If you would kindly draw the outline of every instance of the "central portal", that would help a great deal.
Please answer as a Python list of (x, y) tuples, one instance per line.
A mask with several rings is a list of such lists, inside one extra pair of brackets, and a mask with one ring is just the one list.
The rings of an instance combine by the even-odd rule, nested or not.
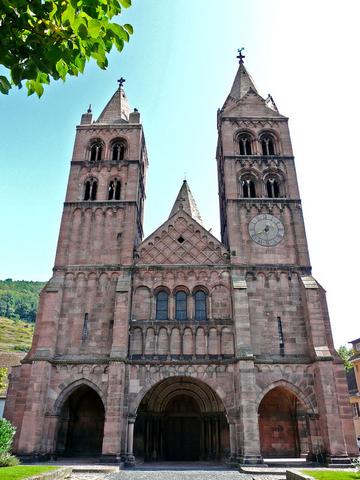
[(207, 384), (188, 377), (175, 377), (163, 381), (153, 387), (144, 397), (138, 409), (135, 425), (134, 444), (135, 456), (146, 461), (191, 461), (210, 460), (217, 461), (227, 456), (229, 452), (229, 431), (223, 404), (218, 396)]

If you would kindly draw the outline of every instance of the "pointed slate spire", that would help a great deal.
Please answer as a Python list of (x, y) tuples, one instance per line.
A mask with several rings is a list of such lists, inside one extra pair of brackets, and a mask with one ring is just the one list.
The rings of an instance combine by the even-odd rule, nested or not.
[(194, 198), (188, 185), (186, 180), (184, 180), (170, 214), (169, 218), (174, 215), (177, 211), (182, 210), (188, 214), (195, 220), (202, 225), (202, 220), (197, 206)]
[(230, 96), (238, 100), (242, 98), (250, 89), (256, 93), (258, 93), (254, 83), (250, 75), (247, 71), (243, 63), (240, 63), (238, 70), (236, 75), (230, 92)]
[(95, 123), (107, 124), (111, 124), (124, 123), (129, 122), (129, 117), (131, 110), (124, 90), (122, 86), (124, 81), (122, 78), (122, 82), (119, 80), (119, 87), (114, 94), (103, 110), (98, 119)]

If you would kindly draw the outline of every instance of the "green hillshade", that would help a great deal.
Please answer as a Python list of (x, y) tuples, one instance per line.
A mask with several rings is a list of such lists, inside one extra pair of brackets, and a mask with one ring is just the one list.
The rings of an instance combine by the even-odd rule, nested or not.
[(34, 330), (34, 324), (18, 320), (14, 320), (0, 316), (0, 352), (9, 352), (18, 353), (27, 352), (30, 348)]
[(360, 472), (350, 472), (329, 470), (320, 470), (316, 471), (310, 470), (302, 470), (302, 472), (308, 475), (317, 480), (356, 480), (360, 479)]
[(19, 480), (28, 478), (37, 475), (57, 469), (60, 467), (48, 466), (16, 466), (14, 467), (0, 467), (0, 476), (1, 480)]

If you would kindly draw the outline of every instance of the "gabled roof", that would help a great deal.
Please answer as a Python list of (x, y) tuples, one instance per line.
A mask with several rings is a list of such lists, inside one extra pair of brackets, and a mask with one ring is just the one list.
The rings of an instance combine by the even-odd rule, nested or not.
[(211, 265), (218, 264), (223, 265), (229, 263), (229, 256), (228, 251), (224, 245), (211, 234), (193, 217), (183, 209), (179, 209), (164, 223), (138, 246), (138, 265)]
[(95, 123), (106, 124), (128, 123), (129, 117), (131, 110), (125, 92), (123, 88), (119, 87), (114, 94), (103, 110), (98, 119)]
[(241, 99), (250, 89), (256, 93), (258, 93), (253, 80), (250, 75), (247, 71), (243, 63), (240, 63), (239, 67), (236, 75), (229, 95), (235, 99)]
[(284, 116), (279, 113), (276, 105), (273, 99), (270, 95), (265, 99), (259, 94), (253, 80), (242, 62), (239, 67), (229, 94), (221, 110), (222, 114), (233, 116), (256, 117), (280, 117), (284, 118)]
[(184, 180), (176, 199), (170, 214), (169, 218), (175, 214), (178, 210), (182, 210), (189, 214), (193, 218), (202, 225), (203, 224), (200, 213), (196, 204), (196, 202), (193, 196), (186, 180)]

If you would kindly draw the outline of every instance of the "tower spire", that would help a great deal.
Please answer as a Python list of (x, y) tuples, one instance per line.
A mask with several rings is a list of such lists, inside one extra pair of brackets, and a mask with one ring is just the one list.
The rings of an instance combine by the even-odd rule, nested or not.
[(169, 216), (169, 219), (173, 215), (179, 210), (183, 210), (195, 220), (202, 225), (202, 219), (195, 200), (185, 178), (181, 187)]

